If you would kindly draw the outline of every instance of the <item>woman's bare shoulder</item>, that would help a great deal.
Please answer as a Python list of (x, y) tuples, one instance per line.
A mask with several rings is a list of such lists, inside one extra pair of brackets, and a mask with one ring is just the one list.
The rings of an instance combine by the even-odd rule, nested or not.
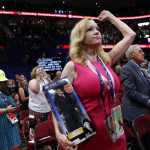
[(72, 81), (74, 77), (76, 72), (74, 63), (71, 61), (69, 61), (65, 66), (62, 73), (61, 78), (68, 76), (66, 77), (68, 77), (70, 81)]

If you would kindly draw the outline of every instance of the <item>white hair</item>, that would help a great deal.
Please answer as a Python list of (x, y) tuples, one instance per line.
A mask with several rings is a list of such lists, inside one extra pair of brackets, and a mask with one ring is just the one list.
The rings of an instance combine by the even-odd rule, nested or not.
[(135, 45), (131, 45), (125, 53), (127, 59), (129, 60), (130, 58), (130, 53), (134, 52), (134, 48), (140, 45), (137, 44)]

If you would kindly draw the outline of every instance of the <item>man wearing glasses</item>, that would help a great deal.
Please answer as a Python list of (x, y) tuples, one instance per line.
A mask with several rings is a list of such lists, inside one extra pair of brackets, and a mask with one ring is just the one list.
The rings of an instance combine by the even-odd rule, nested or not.
[(123, 85), (124, 98), (123, 103), (123, 118), (129, 122), (131, 123), (135, 118), (143, 114), (149, 114), (150, 106), (150, 84), (144, 73), (141, 68), (140, 64), (145, 61), (144, 56), (145, 55), (144, 53), (139, 46), (140, 45), (133, 45), (129, 47), (125, 54), (129, 61), (128, 62), (122, 69), (121, 74), (121, 81)]

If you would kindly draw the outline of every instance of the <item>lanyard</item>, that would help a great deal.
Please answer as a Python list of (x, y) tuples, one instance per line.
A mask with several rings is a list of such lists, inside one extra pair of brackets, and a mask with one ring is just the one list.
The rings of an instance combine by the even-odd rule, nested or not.
[(1, 95), (3, 96), (0, 96), (0, 98), (3, 98), (1, 99), (9, 105), (10, 105), (10, 104), (7, 99), (5, 95)]
[[(104, 83), (102, 77), (102, 76), (91, 61), (89, 62), (92, 64), (96, 71), (98, 75), (100, 81), (101, 89), (101, 93), (103, 105), (105, 113), (106, 119), (107, 117), (107, 115), (105, 105), (105, 98), (104, 87)], [(102, 67), (106, 73), (107, 76), (109, 80), (110, 85), (110, 89), (112, 97), (112, 101), (114, 105), (114, 92), (113, 83), (110, 75), (105, 65), (102, 60), (98, 57), (97, 58)]]
[(106, 74), (109, 80), (110, 85), (111, 83), (110, 89), (112, 97), (112, 100), (114, 100), (114, 90), (112, 80), (109, 73), (108, 72), (105, 65), (104, 64), (100, 58), (101, 57), (97, 57), (97, 58), (105, 72), (106, 72)]

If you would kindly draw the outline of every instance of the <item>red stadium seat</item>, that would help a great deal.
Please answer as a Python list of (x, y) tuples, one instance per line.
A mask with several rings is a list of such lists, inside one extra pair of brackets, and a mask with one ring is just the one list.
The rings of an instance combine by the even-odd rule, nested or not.
[(57, 147), (57, 140), (55, 136), (55, 132), (54, 128), (53, 121), (49, 120), (44, 122), (43, 122), (39, 124), (35, 127), (34, 134), (34, 140), (33, 142), (27, 141), (27, 143), (29, 150), (33, 150), (34, 149), (36, 150), (37, 147), (40, 147), (44, 145), (51, 144), (51, 147)]
[(20, 135), (23, 136), (23, 132), (22, 128), (23, 124), (23, 121), (25, 117), (29, 116), (29, 110), (22, 110), (24, 111), (20, 111), (20, 119), (18, 124), (20, 129)]
[(48, 120), (53, 120), (52, 116), (52, 112), (50, 112), (48, 118)]
[(29, 129), (30, 131), (29, 127), (29, 123), (31, 120), (35, 120), (39, 119), (40, 120), (37, 122), (42, 122), (42, 119), (43, 117), (39, 115), (34, 115), (34, 118), (30, 118), (29, 116), (25, 117), (23, 121), (23, 126), (21, 131), (23, 134), (24, 139), (27, 146), (26, 140), (27, 142), (29, 135)]
[(149, 114), (145, 114), (143, 115), (142, 115), (138, 117), (134, 120), (132, 125), (133, 127), (134, 132), (137, 138), (139, 146), (141, 150), (145, 150), (145, 149), (141, 141), (141, 138), (148, 133), (150, 133), (150, 124), (149, 126), (150, 122), (150, 116)]
[(131, 146), (133, 141), (136, 141), (136, 137), (129, 127), (125, 124), (123, 124), (123, 126), (126, 138), (127, 143), (127, 147), (130, 147)]

